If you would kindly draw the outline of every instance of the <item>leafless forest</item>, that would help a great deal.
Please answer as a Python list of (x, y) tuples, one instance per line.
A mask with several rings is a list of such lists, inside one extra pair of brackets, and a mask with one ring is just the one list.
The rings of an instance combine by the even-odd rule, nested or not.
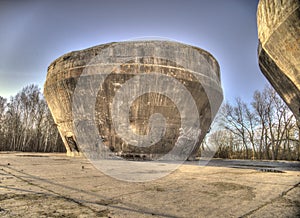
[[(239, 98), (233, 103), (225, 103), (220, 110), (217, 119), (218, 129), (207, 135), (201, 147), (201, 151), (217, 150), (214, 157), (224, 158), (247, 159), (288, 160), (300, 160), (300, 137), (299, 133), (300, 127), (294, 116), (272, 87), (267, 86), (261, 91), (256, 91), (253, 95), (252, 101), (248, 104)], [(9, 99), (0, 97), (0, 151), (61, 152), (65, 152), (65, 149), (47, 105), (39, 88), (35, 85), (29, 85), (24, 88), (14, 96)]]
[(23, 151), (30, 152), (28, 151), (41, 152), (61, 152), (65, 151), (65, 148), (59, 134), (47, 105), (39, 88), (35, 85), (29, 85), (24, 88), (18, 93), (8, 100), (0, 96), (0, 151)]
[(299, 160), (300, 150), (300, 138), (299, 131), (300, 127), (294, 116), (283, 101), (271, 86), (267, 85), (262, 91), (255, 91), (251, 102), (247, 104), (238, 97), (233, 104), (229, 103), (225, 103), (221, 109), (217, 119), (219, 126), (219, 130), (211, 134), (203, 144), (202, 149), (208, 149), (207, 145), (214, 146), (217, 150), (216, 157), (225, 158), (247, 159), (286, 160)]

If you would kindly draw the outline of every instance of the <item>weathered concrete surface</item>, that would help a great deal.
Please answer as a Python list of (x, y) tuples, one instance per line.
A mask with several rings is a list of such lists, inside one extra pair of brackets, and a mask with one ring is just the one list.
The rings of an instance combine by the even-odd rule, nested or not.
[[(157, 158), (171, 151), (180, 134), (183, 118), (195, 121), (200, 120), (201, 132), (198, 142), (192, 152), (191, 157), (195, 154), (211, 123), (223, 99), (220, 77), (219, 65), (212, 55), (201, 49), (172, 41), (130, 41), (126, 42), (113, 43), (97, 46), (79, 51), (75, 51), (64, 55), (54, 61), (48, 68), (47, 79), (44, 88), (44, 94), (67, 150), (68, 154), (72, 155), (77, 154), (82, 146), (76, 136), (74, 126), (74, 119), (80, 120), (95, 121), (98, 129), (98, 133), (106, 146), (113, 152), (129, 158), (139, 157), (145, 159)], [(197, 110), (194, 114), (190, 112), (189, 98), (181, 98), (179, 104), (185, 106), (184, 110), (180, 111), (174, 101), (167, 96), (151, 91), (151, 86), (146, 94), (140, 96), (132, 103), (129, 114), (124, 114), (128, 117), (132, 133), (142, 136), (149, 135), (150, 130), (149, 119), (153, 114), (158, 113), (162, 114), (166, 120), (167, 127), (161, 140), (156, 143), (146, 147), (136, 146), (125, 140), (115, 130), (112, 118), (112, 104), (118, 91), (126, 82), (140, 74), (149, 74), (154, 72), (163, 75), (169, 78), (173, 78), (188, 90), (195, 102)], [(88, 106), (91, 111), (95, 110), (95, 117), (90, 116), (92, 112), (82, 117), (74, 117), (74, 105), (73, 98), (79, 83), (83, 82), (86, 87), (82, 89), (84, 96), (79, 104), (78, 108)], [(94, 106), (87, 101), (95, 95), (95, 89), (91, 87), (95, 81), (93, 73), (100, 69), (100, 74), (106, 76), (105, 81), (97, 93), (97, 99)], [(181, 94), (178, 86), (162, 83), (162, 88), (174, 94)], [(90, 130), (82, 130), (88, 139), (94, 138)], [(134, 94), (140, 90), (129, 89)], [(111, 72), (103, 72), (111, 67)], [(138, 89), (146, 88), (142, 84)], [(130, 139), (135, 142), (135, 137)], [(192, 124), (188, 127), (194, 128)]]
[[(0, 217), (7, 217), (190, 217), (300, 217), (300, 172), (295, 168), (296, 164), (283, 164), (286, 171), (290, 165), (292, 170), (281, 173), (264, 172), (252, 169), (231, 168), (251, 165), (252, 162), (257, 167), (267, 166), (272, 168), (272, 162), (228, 161), (213, 160), (212, 165), (220, 165), (214, 166), (202, 167), (188, 164), (196, 162), (189, 162), (171, 174), (161, 179), (145, 183), (131, 183), (119, 181), (111, 178), (98, 171), (83, 157), (72, 158), (59, 154), (0, 153)], [(281, 162), (274, 162), (277, 170)]]
[(259, 65), (261, 70), (268, 80), (294, 113), (296, 117), (300, 120), (300, 45), (300, 0), (285, 0), (281, 1), (277, 0), (260, 0), (257, 12), (257, 20), (259, 43), (258, 53), (259, 59)]

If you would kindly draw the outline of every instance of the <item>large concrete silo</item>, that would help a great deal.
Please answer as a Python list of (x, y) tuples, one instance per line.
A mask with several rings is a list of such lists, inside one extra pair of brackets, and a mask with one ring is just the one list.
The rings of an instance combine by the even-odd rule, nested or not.
[[(106, 44), (68, 53), (53, 61), (48, 68), (47, 79), (44, 86), (44, 94), (67, 150), (68, 155), (77, 155), (86, 149), (86, 143), (90, 144), (89, 149), (99, 146), (93, 140), (96, 135), (110, 152), (129, 159), (157, 159), (170, 152), (179, 141), (183, 142), (185, 148), (178, 146), (172, 154), (179, 154), (181, 149), (187, 149), (188, 157), (194, 157), (218, 110), (223, 98), (220, 77), (219, 65), (213, 56), (207, 52), (199, 48), (176, 42), (170, 41), (148, 40), (150, 41), (130, 41)], [(189, 144), (190, 137), (194, 137), (198, 137)], [(84, 128), (77, 126), (85, 122)]]

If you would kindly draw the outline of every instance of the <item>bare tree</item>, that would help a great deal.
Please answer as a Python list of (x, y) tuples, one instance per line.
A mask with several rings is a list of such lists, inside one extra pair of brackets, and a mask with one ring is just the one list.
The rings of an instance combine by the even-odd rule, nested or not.
[(251, 146), (252, 154), (252, 158), (253, 160), (256, 156), (255, 139), (255, 133), (256, 121), (255, 114), (250, 110), (245, 102), (244, 102), (239, 98), (236, 99), (236, 106), (232, 106), (228, 103), (223, 106), (222, 111), (224, 118), (224, 125), (226, 129), (230, 131), (241, 139), (244, 150), (245, 151), (244, 158), (249, 158), (249, 153), (248, 144), (252, 145)]
[(4, 98), (0, 96), (0, 148), (3, 148), (5, 145), (5, 141), (4, 126), (4, 122), (5, 112), (7, 100)]
[(254, 109), (254, 113), (256, 114), (256, 118), (258, 121), (260, 125), (257, 129), (257, 132), (259, 132), (258, 142), (258, 154), (259, 154), (258, 158), (261, 159), (269, 159), (269, 145), (267, 142), (267, 130), (266, 126), (267, 122), (267, 111), (269, 111), (270, 105), (266, 100), (267, 98), (267, 93), (265, 92), (255, 91), (253, 96), (253, 100), (251, 104)]
[(274, 90), (274, 89), (269, 86), (263, 90), (267, 93), (266, 97), (267, 95), (266, 101), (269, 106), (267, 109), (266, 114), (267, 120), (266, 118), (268, 128), (267, 129), (268, 134), (267, 134), (271, 148), (271, 153), (273, 161), (278, 159), (278, 154), (279, 150), (284, 138), (285, 134), (289, 127), (294, 116), (292, 114), (287, 106)]

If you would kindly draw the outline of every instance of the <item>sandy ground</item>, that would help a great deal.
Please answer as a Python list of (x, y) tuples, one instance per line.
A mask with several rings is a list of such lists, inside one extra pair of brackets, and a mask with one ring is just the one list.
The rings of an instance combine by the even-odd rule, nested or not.
[(188, 162), (169, 175), (151, 182), (126, 182), (117, 180), (106, 175), (93, 167), (88, 160), (81, 158), (73, 158), (67, 157), (63, 154), (13, 153), (0, 153), (0, 217), (133, 217), (273, 217), (300, 217), (300, 174), (299, 163), (291, 164), (283, 162), (220, 161), (222, 160), (215, 160), (205, 167), (197, 165), (197, 162)]

